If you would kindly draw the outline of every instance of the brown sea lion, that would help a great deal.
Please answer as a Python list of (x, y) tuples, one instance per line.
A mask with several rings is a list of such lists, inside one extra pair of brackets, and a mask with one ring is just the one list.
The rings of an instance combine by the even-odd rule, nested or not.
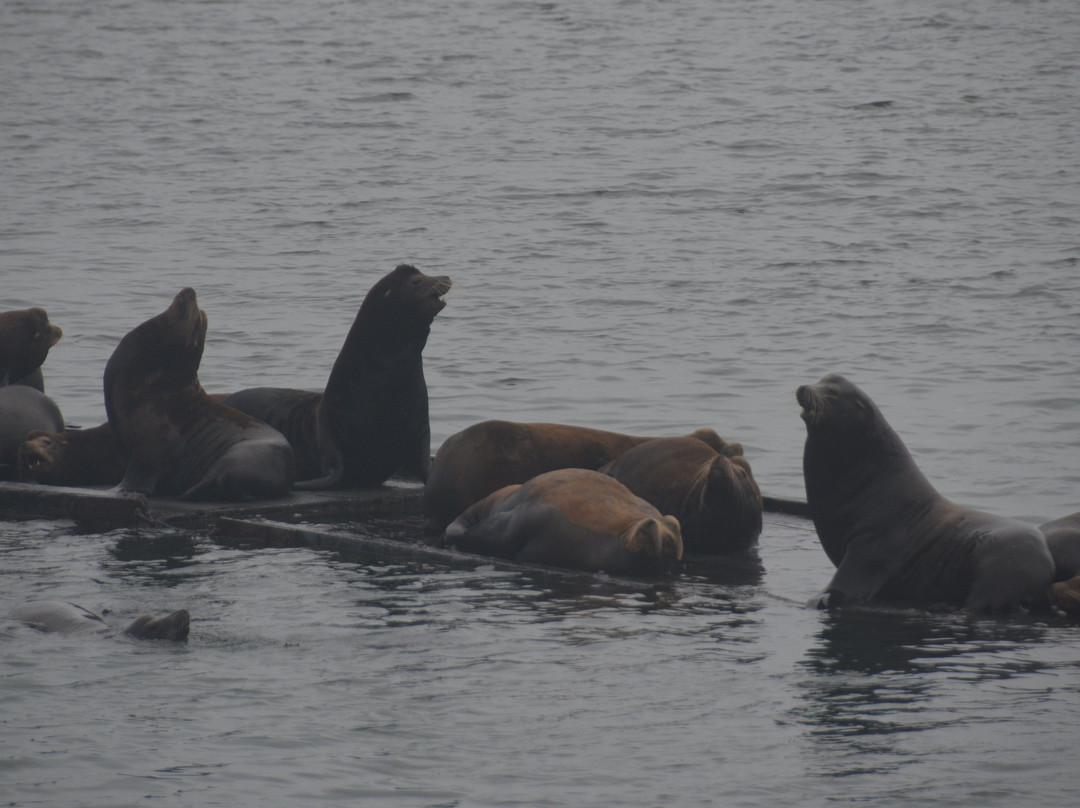
[(648, 576), (669, 572), (682, 557), (682, 540), (677, 519), (664, 515), (609, 476), (585, 469), (561, 469), (536, 476), (522, 485), (508, 485), (474, 504), (445, 529), (444, 542), (461, 550), (500, 557), (522, 562), (633, 576)]
[[(425, 529), (438, 534), (469, 506), (506, 485), (523, 483), (544, 472), (565, 468), (598, 469), (634, 446), (653, 439), (585, 427), (546, 423), (521, 423), (488, 419), (449, 436), (439, 449), (431, 465), (424, 492)], [(722, 454), (742, 454), (741, 445), (727, 443), (713, 430), (705, 428), (693, 432), (693, 437), (706, 443)]]
[(0, 388), (0, 479), (15, 479), (18, 447), (25, 441), (27, 434), (36, 430), (59, 431), (64, 428), (63, 416), (53, 400), (35, 388), (27, 385), (17, 384)]
[(403, 264), (378, 281), (366, 295), (331, 372), (323, 393), (281, 388), (256, 388), (239, 391), (225, 399), (227, 404), (271, 424), (289, 438), (297, 458), (299, 483), (297, 489), (357, 488), (378, 486), (398, 472), (426, 479), (431, 460), (427, 386), (423, 372), (422, 355), (434, 317), (446, 306), (443, 297), (452, 286), (449, 277), (428, 277), (410, 265)]
[(921, 473), (904, 444), (869, 397), (841, 375), (828, 375), (815, 385), (801, 386), (796, 393), (807, 429), (803, 461), (808, 504), (823, 548), (838, 570), (818, 600), (820, 608), (848, 602), (889, 601), (917, 605), (948, 604), (979, 612), (1004, 612), (1023, 606), (1044, 606), (1055, 567), (1042, 533), (1032, 525), (958, 506), (941, 496)]
[(29, 433), (24, 443), (18, 448), (17, 459), (19, 479), (26, 482), (62, 486), (116, 486), (123, 478), (128, 464), (128, 456), (110, 426), (107, 422), (91, 429), (68, 429), (58, 432), (38, 430)]
[[(20, 605), (12, 610), (9, 617), (43, 632), (107, 634), (114, 632), (109, 625), (98, 615), (74, 604), (58, 601), (34, 601)], [(155, 639), (180, 640), (187, 638), (190, 627), (190, 616), (188, 610), (179, 610), (158, 618), (145, 614), (138, 617), (120, 632), (125, 635), (140, 639)]]
[(195, 291), (187, 287), (179, 292), (165, 311), (133, 329), (120, 342), (108, 362), (103, 376), (108, 422), (129, 460), (120, 490), (197, 500), (243, 500), (278, 498), (288, 493), (295, 478), (295, 462), (288, 441), (272, 427), (208, 397), (196, 376), (203, 352), (207, 327), (207, 315), (198, 308)]
[(62, 337), (62, 329), (50, 323), (46, 311), (39, 307), (0, 313), (0, 386), (15, 384), (26, 384), (43, 392), (44, 388), (39, 368), (44, 362), (49, 351)]
[(698, 553), (742, 553), (754, 545), (762, 529), (762, 498), (748, 462), (741, 455), (725, 456), (700, 440), (690, 437), (674, 437), (651, 440), (631, 448), (599, 470), (626, 485), (630, 491), (653, 505), (662, 513), (674, 516), (679, 520), (685, 551)]

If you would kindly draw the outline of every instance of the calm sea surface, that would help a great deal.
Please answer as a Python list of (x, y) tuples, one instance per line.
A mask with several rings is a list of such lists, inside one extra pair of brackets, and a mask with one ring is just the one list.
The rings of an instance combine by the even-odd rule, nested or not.
[[(684, 2), (424, 2), (5, 0), (0, 5), (0, 310), (42, 305), (66, 334), (45, 363), (47, 389), (73, 424), (102, 423), (101, 372), (118, 339), (192, 285), (211, 322), (200, 378), (212, 393), (263, 384), (321, 388), (366, 289), (402, 260), (455, 281), (425, 351), (434, 443), (485, 417), (558, 421), (654, 435), (710, 426), (743, 445), (765, 493), (800, 498), (803, 431), (793, 389), (833, 371), (847, 374), (875, 399), (941, 493), (960, 503), (1036, 522), (1080, 510), (1080, 13), (1074, 0), (688, 0)], [(120, 624), (141, 611), (192, 610), (192, 638), (180, 645), (41, 635), (20, 626), (0, 625), (0, 795), (17, 806), (488, 806), (1067, 805), (1075, 798), (1075, 747), (1080, 714), (1080, 625), (1054, 619), (980, 620), (954, 614), (880, 609), (823, 614), (803, 607), (832, 571), (808, 522), (778, 516), (767, 521), (758, 559), (639, 588), (601, 579), (418, 566), (363, 566), (306, 550), (238, 551), (199, 535), (122, 531), (82, 536), (67, 522), (0, 523), (0, 614), (26, 598), (72, 599)]]

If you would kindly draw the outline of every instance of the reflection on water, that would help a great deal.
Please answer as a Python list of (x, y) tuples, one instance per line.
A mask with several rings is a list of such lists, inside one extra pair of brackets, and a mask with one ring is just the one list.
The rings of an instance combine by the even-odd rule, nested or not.
[[(803, 673), (798, 679), (802, 702), (790, 711), (793, 718), (808, 729), (811, 755), (823, 776), (842, 777), (881, 775), (912, 765), (918, 772), (940, 764), (940, 755), (952, 755), (955, 761), (982, 746), (991, 754), (993, 726), (1010, 724), (1019, 715), (1029, 715), (1033, 704), (1044, 705), (1061, 667), (1060, 662), (1042, 655), (1046, 641), (1060, 642), (1061, 636), (1047, 637), (1053, 628), (1034, 619), (1019, 617), (1007, 620), (976, 618), (957, 612), (936, 613), (905, 609), (856, 607), (823, 613), (821, 628), (800, 664)], [(1038, 754), (1028, 750), (1021, 759), (1004, 765), (1021, 767)], [(970, 748), (959, 754), (948, 746), (955, 741)]]

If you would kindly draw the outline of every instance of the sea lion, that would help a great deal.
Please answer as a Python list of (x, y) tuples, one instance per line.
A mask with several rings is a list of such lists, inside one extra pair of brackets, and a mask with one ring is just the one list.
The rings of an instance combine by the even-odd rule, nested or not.
[(917, 605), (948, 604), (976, 612), (1005, 612), (1021, 606), (1043, 606), (1055, 567), (1042, 533), (1032, 525), (962, 507), (943, 498), (921, 473), (904, 444), (869, 397), (841, 375), (828, 375), (815, 385), (798, 387), (797, 397), (807, 429), (803, 460), (807, 499), (822, 547), (838, 569), (818, 600), (819, 608), (847, 602), (890, 601)]
[(679, 522), (635, 496), (614, 479), (596, 471), (581, 469), (560, 469), (536, 476), (522, 485), (508, 485), (474, 504), (445, 529), (444, 542), (464, 551), (493, 555), (521, 562), (555, 566), (620, 575), (647, 576), (669, 572), (683, 556)]
[(295, 462), (288, 441), (272, 427), (208, 397), (196, 376), (203, 353), (208, 321), (205, 313), (198, 308), (195, 291), (187, 287), (179, 292), (165, 311), (134, 328), (120, 342), (106, 365), (104, 376), (105, 401), (109, 424), (129, 460), (120, 490), (192, 500), (239, 500), (279, 498), (289, 491), (295, 478)]
[(26, 438), (27, 434), (36, 430), (59, 431), (64, 428), (63, 416), (54, 401), (36, 388), (20, 384), (0, 387), (0, 468), (0, 477), (13, 479), (18, 449)]
[[(547, 423), (520, 423), (501, 420), (489, 420), (474, 424), (446, 439), (433, 460), (424, 490), (425, 529), (432, 533), (439, 533), (469, 506), (506, 485), (523, 483), (539, 474), (561, 468), (579, 468), (597, 470), (634, 446), (653, 439), (585, 427)], [(742, 454), (741, 445), (727, 443), (712, 429), (705, 428), (695, 431), (692, 436), (707, 443), (720, 453)]]
[(1080, 613), (1080, 512), (1041, 524), (1039, 529), (1045, 537), (1055, 565), (1054, 581), (1047, 592), (1051, 605), (1065, 612), (1072, 614)]
[(423, 372), (422, 355), (434, 317), (446, 306), (443, 297), (452, 285), (446, 276), (431, 277), (404, 263), (378, 281), (366, 295), (334, 365), (323, 393), (279, 388), (244, 389), (226, 398), (227, 404), (273, 425), (289, 439), (297, 458), (299, 489), (359, 488), (379, 486), (399, 471), (425, 480), (431, 460), (427, 388)]
[[(9, 617), (43, 632), (109, 634), (114, 631), (100, 616), (77, 605), (60, 601), (33, 601), (20, 605), (11, 611)], [(188, 610), (179, 610), (157, 618), (145, 614), (138, 617), (120, 632), (125, 635), (140, 639), (184, 640), (189, 635), (190, 617)]]
[(747, 551), (756, 541), (762, 529), (762, 497), (748, 462), (741, 454), (726, 456), (700, 440), (690, 437), (671, 437), (647, 441), (628, 450), (600, 469), (663, 513), (676, 517), (680, 525), (685, 551), (699, 553), (735, 553)]
[(50, 349), (62, 338), (62, 330), (49, 322), (47, 312), (38, 306), (30, 309), (11, 311), (0, 313), (0, 386), (15, 384), (25, 384), (43, 392), (44, 388), (40, 370)]
[(17, 459), (19, 479), (26, 482), (62, 486), (115, 486), (122, 481), (127, 467), (128, 455), (116, 437), (109, 422), (87, 429), (66, 429), (60, 432), (36, 430), (27, 434), (25, 442), (18, 448)]
[(1061, 581), (1080, 574), (1080, 512), (1039, 524), (1039, 530), (1043, 533), (1055, 565), (1055, 581)]

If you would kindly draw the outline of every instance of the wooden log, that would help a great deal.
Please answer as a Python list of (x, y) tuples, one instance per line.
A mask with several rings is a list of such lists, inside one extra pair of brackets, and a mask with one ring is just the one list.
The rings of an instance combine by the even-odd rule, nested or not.
[(808, 503), (803, 500), (799, 500), (767, 496), (762, 497), (764, 512), (779, 513), (807, 518), (811, 518), (811, 514)]
[(0, 514), (10, 518), (24, 519), (28, 518), (69, 519), (97, 526), (127, 526), (151, 521), (148, 499), (140, 494), (121, 494), (106, 490), (85, 488), (46, 486), (28, 483), (0, 482)]

